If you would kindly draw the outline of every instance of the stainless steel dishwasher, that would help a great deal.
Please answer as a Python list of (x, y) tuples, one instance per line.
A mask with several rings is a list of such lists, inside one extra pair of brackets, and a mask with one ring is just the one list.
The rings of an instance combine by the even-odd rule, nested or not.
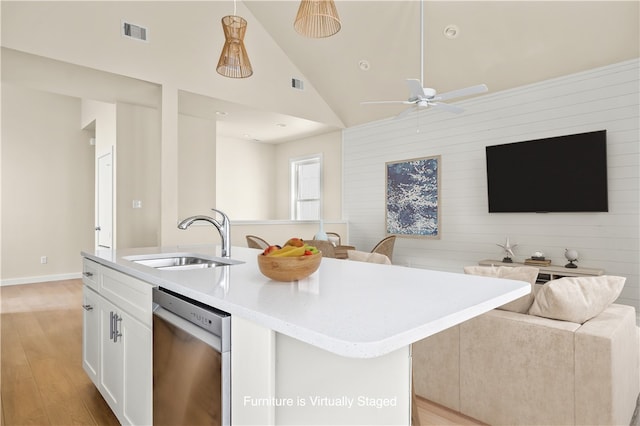
[(230, 314), (160, 287), (153, 289), (154, 312), (153, 318), (153, 425), (231, 425), (231, 404), (230, 361), (231, 355), (230, 326), (231, 318)]

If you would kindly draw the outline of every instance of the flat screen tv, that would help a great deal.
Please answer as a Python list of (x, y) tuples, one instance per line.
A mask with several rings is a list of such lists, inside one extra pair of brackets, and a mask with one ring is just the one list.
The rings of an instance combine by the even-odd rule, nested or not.
[(489, 212), (608, 212), (607, 168), (606, 151), (606, 130), (567, 135), (486, 147), (486, 158)]

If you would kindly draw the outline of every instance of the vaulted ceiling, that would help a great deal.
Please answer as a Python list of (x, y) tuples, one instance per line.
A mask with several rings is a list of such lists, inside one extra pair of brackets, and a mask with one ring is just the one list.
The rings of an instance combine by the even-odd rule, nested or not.
[[(3, 0), (2, 6), (3, 81), (28, 83), (36, 87), (55, 86), (60, 93), (95, 98), (125, 98), (132, 93), (131, 79), (141, 81), (140, 101), (150, 86), (170, 83), (181, 91), (182, 107), (191, 114), (211, 114), (222, 109), (230, 113), (219, 120), (219, 131), (226, 137), (247, 137), (268, 142), (279, 142), (395, 116), (405, 107), (401, 105), (360, 105), (365, 100), (405, 100), (408, 96), (405, 78), (424, 78), (424, 85), (442, 92), (482, 83), (495, 92), (630, 59), (640, 57), (639, 1), (424, 1), (424, 76), (420, 76), (420, 2), (415, 0), (382, 1), (362, 0), (336, 0), (342, 31), (326, 39), (308, 39), (297, 34), (292, 27), (299, 1), (251, 0), (237, 3), (238, 13), (249, 21), (245, 44), (256, 73), (246, 80), (233, 80), (216, 75), (215, 66), (223, 41), (220, 18), (233, 12), (233, 1), (24, 2)], [(124, 42), (117, 29), (124, 18), (149, 27), (149, 44)], [(98, 85), (89, 82), (101, 72), (127, 80), (122, 86), (111, 78)], [(290, 87), (291, 78), (302, 79), (306, 90), (300, 92)], [(444, 29), (455, 25), (456, 37), (447, 37)], [(89, 79), (76, 78), (82, 71), (94, 76)], [(157, 93), (150, 102), (157, 102)]]

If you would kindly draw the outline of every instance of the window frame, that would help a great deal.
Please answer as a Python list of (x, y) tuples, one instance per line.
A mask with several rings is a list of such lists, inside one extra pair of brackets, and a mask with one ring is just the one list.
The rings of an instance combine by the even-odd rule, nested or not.
[[(290, 220), (318, 220), (322, 219), (323, 209), (323, 157), (321, 153), (292, 158), (289, 160), (290, 166), (289, 178), (290, 182)], [(298, 219), (299, 213), (298, 203), (302, 200), (298, 197), (298, 187), (299, 176), (298, 171), (300, 165), (308, 164), (318, 163), (319, 167), (318, 186), (318, 218), (312, 218)], [(305, 201), (312, 201), (317, 199), (311, 198), (309, 199), (305, 199)]]

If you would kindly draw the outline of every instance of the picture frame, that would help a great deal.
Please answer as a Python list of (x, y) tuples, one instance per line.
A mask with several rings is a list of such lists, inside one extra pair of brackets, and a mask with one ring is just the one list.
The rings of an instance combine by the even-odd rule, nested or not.
[(441, 155), (432, 156), (385, 163), (386, 180), (385, 217), (386, 234), (404, 237), (413, 237), (435, 239), (439, 239), (441, 235), (440, 214), (440, 179)]

